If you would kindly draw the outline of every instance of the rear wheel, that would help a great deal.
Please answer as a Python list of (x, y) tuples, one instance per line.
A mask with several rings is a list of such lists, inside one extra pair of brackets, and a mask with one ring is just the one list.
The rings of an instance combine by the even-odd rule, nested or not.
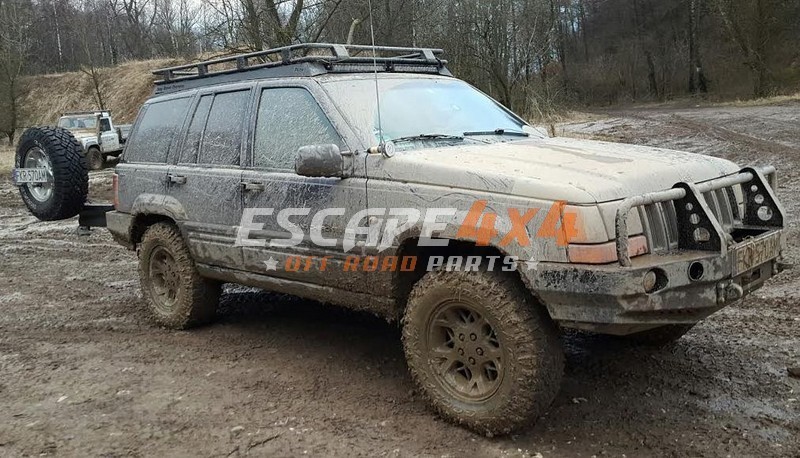
[(139, 274), (143, 295), (149, 307), (151, 314), (158, 323), (173, 329), (184, 329), (208, 323), (214, 319), (222, 286), (217, 282), (203, 278), (198, 274), (193, 260), (177, 228), (173, 225), (166, 223), (157, 223), (146, 230), (142, 240), (139, 255)]
[(486, 272), (456, 272), (438, 271), (427, 274), (416, 284), (409, 299), (403, 322), (403, 343), (412, 376), (432, 405), (443, 417), (485, 435), (504, 434), (530, 424), (548, 408), (558, 391), (563, 371), (563, 352), (555, 326), (542, 308), (532, 302), (524, 288), (510, 276)]
[(102, 170), (105, 164), (105, 160), (103, 155), (100, 149), (96, 147), (90, 147), (86, 154), (87, 162), (89, 166), (90, 170)]

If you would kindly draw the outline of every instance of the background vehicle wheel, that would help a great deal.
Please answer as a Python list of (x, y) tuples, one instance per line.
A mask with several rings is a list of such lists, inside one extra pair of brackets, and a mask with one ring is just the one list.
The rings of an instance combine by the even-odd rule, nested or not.
[(175, 329), (184, 329), (211, 322), (215, 316), (221, 290), (221, 285), (217, 282), (202, 278), (197, 272), (195, 265), (178, 229), (173, 225), (166, 223), (157, 223), (147, 229), (142, 240), (139, 255), (139, 274), (143, 295), (155, 320), (164, 326)]
[(19, 187), (22, 199), (31, 213), (42, 221), (51, 221), (71, 218), (81, 211), (88, 195), (88, 167), (80, 144), (68, 130), (56, 127), (31, 127), (22, 134), (15, 156), (15, 168), (47, 168), (51, 181), (37, 184), (27, 184)]
[(436, 271), (426, 275), (415, 285), (410, 296), (403, 321), (403, 343), (411, 375), (436, 410), (445, 418), (485, 435), (505, 434), (531, 423), (548, 408), (558, 392), (563, 372), (563, 351), (556, 328), (543, 308), (534, 303), (521, 285), (509, 275), (485, 272), (458, 272)]
[(656, 347), (666, 345), (679, 339), (693, 328), (696, 324), (675, 324), (664, 326), (649, 330), (621, 337), (630, 342), (637, 344)]
[(100, 149), (96, 147), (90, 147), (86, 154), (87, 162), (90, 170), (102, 170), (105, 164), (105, 160), (103, 155)]

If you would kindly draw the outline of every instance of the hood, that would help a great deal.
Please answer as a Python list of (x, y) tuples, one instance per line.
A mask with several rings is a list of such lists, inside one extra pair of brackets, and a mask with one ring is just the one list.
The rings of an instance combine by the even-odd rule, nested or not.
[(737, 172), (740, 168), (730, 161), (703, 155), (635, 145), (561, 138), (545, 138), (487, 145), (473, 144), (400, 153), (383, 163), (384, 178), (412, 183), (429, 184), (548, 200), (562, 200), (575, 204), (592, 204), (613, 201), (645, 193), (672, 188), (677, 182), (700, 182)]
[(84, 140), (90, 138), (96, 138), (97, 136), (95, 129), (69, 129), (75, 138), (79, 140)]

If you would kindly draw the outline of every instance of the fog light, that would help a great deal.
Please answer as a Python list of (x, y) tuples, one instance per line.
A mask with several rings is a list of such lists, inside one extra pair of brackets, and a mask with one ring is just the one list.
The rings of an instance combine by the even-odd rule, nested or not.
[(703, 278), (704, 274), (704, 265), (700, 262), (693, 262), (689, 267), (688, 271), (688, 275), (691, 281), (699, 281)]
[(693, 237), (696, 242), (701, 243), (705, 243), (710, 241), (711, 235), (709, 231), (705, 228), (696, 228), (693, 233)]
[(762, 206), (758, 208), (757, 213), (758, 218), (765, 222), (767, 222), (771, 220), (773, 216), (773, 211), (770, 207), (764, 206)]
[(643, 284), (645, 292), (650, 293), (654, 291), (658, 285), (658, 276), (654, 270), (649, 270), (644, 276), (643, 280)]

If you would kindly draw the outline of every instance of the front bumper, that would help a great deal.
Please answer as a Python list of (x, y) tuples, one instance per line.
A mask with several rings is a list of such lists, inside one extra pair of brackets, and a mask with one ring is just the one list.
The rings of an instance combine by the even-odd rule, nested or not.
[[(649, 255), (633, 258), (631, 267), (625, 268), (615, 265), (595, 266), (554, 263), (540, 263), (534, 278), (529, 279), (538, 297), (547, 307), (552, 318), (562, 326), (610, 334), (625, 335), (669, 324), (689, 324), (698, 322), (764, 285), (767, 280), (779, 273), (783, 265), (778, 258), (771, 259), (743, 273), (733, 276), (734, 255), (723, 256), (695, 251), (688, 251), (672, 255)], [(659, 277), (666, 280), (665, 285), (653, 293), (646, 293), (644, 283), (645, 274), (653, 270), (659, 271)], [(698, 279), (690, 279), (690, 270), (700, 264), (704, 275)]]
[[(673, 189), (632, 197), (620, 203), (616, 219), (616, 241), (619, 264), (595, 266), (573, 264), (541, 263), (535, 274), (527, 279), (532, 289), (547, 307), (552, 318), (564, 326), (612, 334), (629, 334), (668, 324), (685, 324), (696, 323), (758, 288), (781, 270), (780, 254), (785, 242), (784, 225), (785, 213), (773, 190), (775, 171), (771, 168), (764, 169), (746, 168), (739, 173), (698, 184), (678, 182)], [(628, 253), (628, 213), (635, 208), (668, 202), (673, 210), (675, 238), (667, 251), (631, 258)], [(707, 204), (705, 194), (738, 185), (744, 200), (737, 219), (723, 224)], [(649, 271), (657, 274), (657, 287), (646, 290), (644, 278)]]

